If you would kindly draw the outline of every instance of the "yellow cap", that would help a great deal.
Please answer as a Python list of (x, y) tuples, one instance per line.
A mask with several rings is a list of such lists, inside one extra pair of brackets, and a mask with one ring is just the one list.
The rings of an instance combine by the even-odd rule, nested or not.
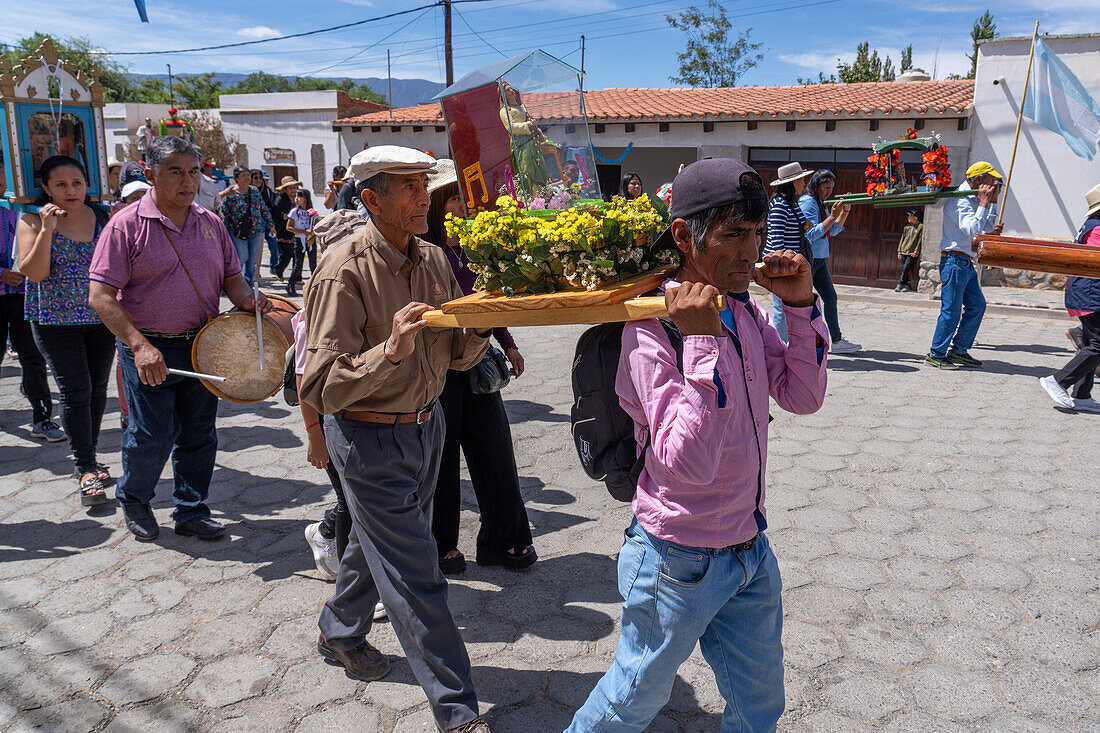
[(985, 161), (980, 161), (971, 165), (966, 172), (966, 178), (970, 179), (983, 174), (988, 174), (998, 179), (1002, 178), (1001, 174), (995, 170), (991, 164)]

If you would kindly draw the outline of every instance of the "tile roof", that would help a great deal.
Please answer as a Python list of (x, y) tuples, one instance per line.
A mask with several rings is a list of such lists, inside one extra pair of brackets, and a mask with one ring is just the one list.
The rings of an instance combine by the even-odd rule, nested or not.
[[(843, 84), (826, 84), (773, 87), (691, 88), (611, 88), (584, 92), (587, 115), (590, 121), (671, 120), (700, 119), (818, 117), (874, 117), (892, 115), (953, 116), (966, 113), (973, 103), (974, 80), (953, 80)], [(439, 103), (429, 103), (385, 112), (378, 112), (335, 120), (334, 125), (397, 125), (402, 124), (443, 125), (443, 117)], [(524, 100), (529, 113), (540, 121), (565, 121), (579, 119), (573, 92), (525, 93)]]

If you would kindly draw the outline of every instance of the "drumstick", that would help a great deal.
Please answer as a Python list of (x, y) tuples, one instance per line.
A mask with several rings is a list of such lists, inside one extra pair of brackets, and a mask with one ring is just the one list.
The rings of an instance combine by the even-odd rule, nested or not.
[(256, 319), (259, 348), (260, 371), (265, 371), (265, 361), (263, 338), (262, 312), (258, 302), (259, 289), (258, 282), (258, 267), (256, 277), (253, 282), (254, 308)]
[(174, 375), (197, 378), (217, 382), (224, 382), (228, 378), (213, 375), (177, 369), (172, 368), (168, 368), (167, 372)]

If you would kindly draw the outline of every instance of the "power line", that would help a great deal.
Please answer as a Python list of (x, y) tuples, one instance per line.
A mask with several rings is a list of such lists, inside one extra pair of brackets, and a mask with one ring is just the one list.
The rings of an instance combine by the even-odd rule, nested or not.
[[(101, 55), (124, 56), (136, 56), (159, 55), (216, 50), (253, 45), (309, 36), (341, 30), (409, 14), (435, 7), (443, 6), (442, 0), (436, 2), (413, 8), (335, 26), (269, 38), (241, 42), (182, 49), (151, 51), (112, 52), (104, 51), (96, 52)], [(491, 0), (449, 0), (453, 3), (474, 3), (487, 2)]]
[(506, 54), (502, 52), (495, 46), (488, 41), (475, 30), (458, 10), (454, 8), (454, 11), (466, 26), (472, 32), (485, 44), (502, 56), (506, 58)]
[(420, 20), (423, 16), (433, 6), (429, 6), (412, 19), (400, 27), (373, 43), (363, 47), (354, 54), (340, 61), (321, 68), (298, 76), (312, 76), (337, 66), (341, 66), (392, 37), (406, 28)]

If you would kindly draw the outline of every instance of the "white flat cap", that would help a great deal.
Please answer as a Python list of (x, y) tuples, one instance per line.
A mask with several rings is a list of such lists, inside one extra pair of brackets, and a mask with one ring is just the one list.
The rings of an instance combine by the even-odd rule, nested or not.
[(380, 173), (388, 173), (397, 175), (427, 173), (435, 167), (436, 160), (423, 152), (410, 148), (392, 145), (383, 145), (369, 148), (358, 153), (351, 159), (348, 171), (358, 181), (364, 181)]

